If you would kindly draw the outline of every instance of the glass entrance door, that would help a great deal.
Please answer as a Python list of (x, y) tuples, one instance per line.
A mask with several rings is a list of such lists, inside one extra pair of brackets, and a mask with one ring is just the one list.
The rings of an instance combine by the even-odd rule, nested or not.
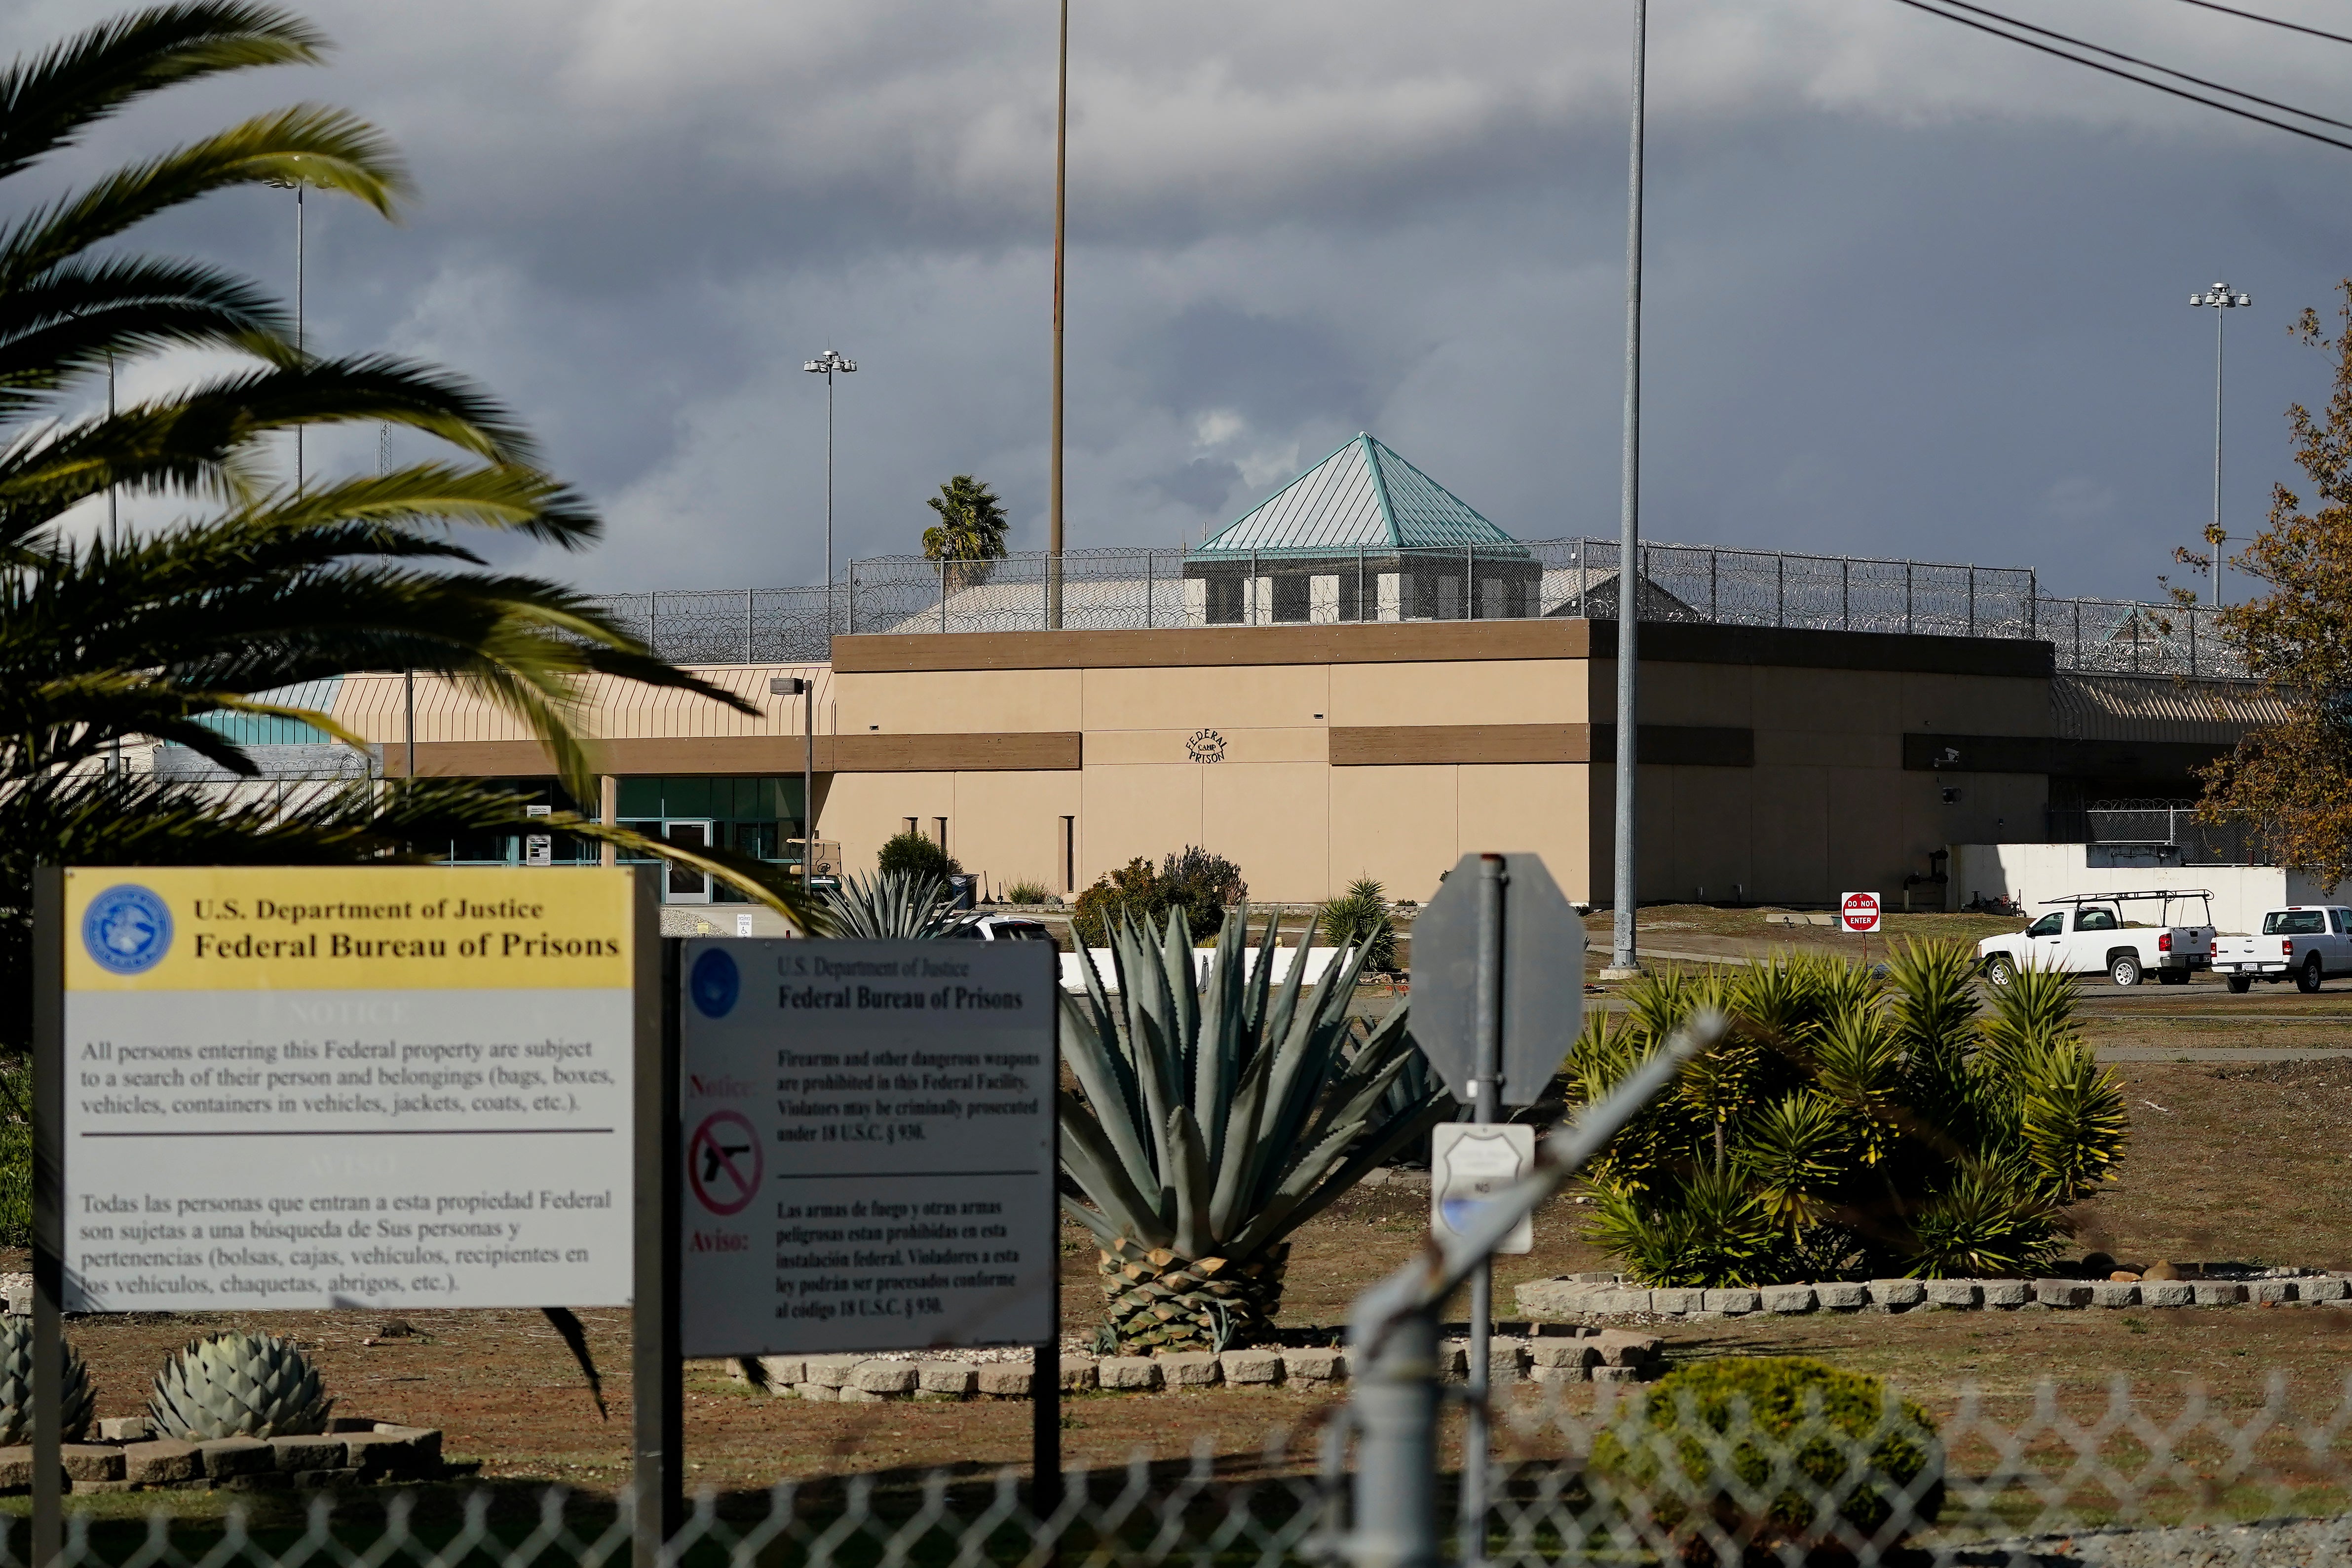
[[(706, 873), (672, 863), (666, 872), (665, 901), (676, 904), (707, 904), (712, 901), (711, 879)], [(664, 836), (668, 843), (689, 850), (706, 850), (713, 846), (712, 821), (707, 820), (670, 820), (665, 824)]]

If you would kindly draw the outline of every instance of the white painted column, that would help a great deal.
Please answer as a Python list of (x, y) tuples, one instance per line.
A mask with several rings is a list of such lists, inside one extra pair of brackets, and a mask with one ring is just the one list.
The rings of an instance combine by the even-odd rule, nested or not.
[(1402, 574), (1383, 573), (1376, 575), (1377, 619), (1383, 622), (1396, 622), (1402, 618)]

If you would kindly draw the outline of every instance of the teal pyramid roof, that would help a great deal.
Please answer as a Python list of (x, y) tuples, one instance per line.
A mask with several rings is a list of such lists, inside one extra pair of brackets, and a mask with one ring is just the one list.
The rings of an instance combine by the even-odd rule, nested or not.
[(1379, 440), (1360, 433), (1332, 454), (1199, 546), (1192, 557), (1286, 552), (1307, 553), (1425, 548), (1501, 547), (1521, 553), (1517, 542)]

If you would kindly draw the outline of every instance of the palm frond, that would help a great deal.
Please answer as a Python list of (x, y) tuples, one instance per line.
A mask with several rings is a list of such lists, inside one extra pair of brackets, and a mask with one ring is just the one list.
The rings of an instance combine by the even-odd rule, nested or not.
[(44, 154), (72, 144), (83, 132), (147, 94), (224, 72), (286, 64), (318, 64), (325, 46), (324, 36), (301, 18), (276, 7), (231, 0), (193, 0), (149, 7), (112, 19), (0, 71), (0, 179), (16, 174)]
[(63, 196), (0, 229), (0, 290), (34, 280), (49, 268), (167, 210), (221, 190), (273, 182), (299, 184), (351, 195), (389, 217), (410, 182), (386, 137), (349, 111), (315, 105), (299, 105), (260, 115), (184, 147), (115, 171), (81, 192)]

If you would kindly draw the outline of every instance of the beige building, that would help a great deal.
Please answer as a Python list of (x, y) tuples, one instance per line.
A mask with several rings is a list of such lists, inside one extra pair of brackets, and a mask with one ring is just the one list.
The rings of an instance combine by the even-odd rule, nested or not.
[[(1461, 853), (1495, 847), (1539, 851), (1571, 898), (1605, 902), (1610, 884), (1614, 622), (1539, 620), (839, 637), (831, 666), (748, 664), (698, 669), (762, 706), (755, 720), (700, 700), (604, 681), (592, 689), (586, 716), (609, 809), (622, 820), (796, 860), (802, 765), (814, 762), (820, 838), (838, 841), (846, 869), (866, 869), (887, 837), (909, 827), (934, 837), (992, 887), (1028, 879), (1067, 891), (1127, 861), (1200, 844), (1240, 864), (1255, 897), (1293, 902), (1326, 898), (1360, 876), (1379, 878), (1396, 897), (1424, 898)], [(1854, 887), (1895, 893), (1948, 844), (2040, 840), (2053, 791), (2159, 794), (2221, 739), (2140, 741), (2063, 734), (2065, 709), (2117, 717), (2174, 688), (2169, 679), (2053, 674), (2051, 646), (2024, 640), (1651, 624), (1643, 628), (1642, 887), (1644, 899), (1823, 902)], [(415, 707), (416, 771), (551, 788), (545, 754), (511, 718), (437, 681), (419, 681)], [(407, 710), (398, 674), (346, 677), (331, 704), (339, 719), (380, 744), (386, 776), (406, 772)], [(779, 674), (815, 679), (817, 735), (803, 740), (803, 701), (767, 694)]]
[[(1610, 896), (1618, 566), (1613, 541), (1518, 542), (1379, 441), (1360, 435), (1202, 545), (1181, 552), (1108, 551), (961, 564), (899, 558), (855, 563), (836, 589), (641, 595), (612, 604), (654, 647), (760, 707), (751, 718), (703, 699), (602, 679), (583, 694), (604, 787), (584, 809), (675, 839), (797, 865), (808, 829), (803, 769), (814, 773), (816, 833), (856, 872), (898, 831), (933, 836), (992, 889), (1029, 880), (1066, 893), (1127, 862), (1198, 845), (1235, 860), (1259, 900), (1317, 901), (1370, 876), (1398, 898), (1425, 899), (1462, 853), (1491, 848), (1540, 852), (1570, 898), (1599, 903)], [(2215, 678), (2216, 645), (2204, 612), (2044, 596), (2029, 571), (1645, 544), (1634, 583), (1642, 622), (1640, 882), (1643, 900), (1823, 903), (1857, 888), (1943, 902), (1946, 847), (2090, 837), (2087, 806), (2193, 796), (2190, 771), (2272, 712), (2245, 682)], [(327, 709), (374, 744), (362, 760), (287, 720), (221, 719), (279, 781), (381, 771), (491, 778), (559, 805), (546, 757), (517, 721), (448, 685), (362, 674), (278, 694), (291, 705)], [(518, 859), (523, 838), (451, 844), (456, 861)], [(814, 681), (814, 736), (803, 734), (803, 701), (771, 695), (779, 676)], [(672, 874), (674, 900), (723, 897), (694, 876)], [(201, 774), (202, 759), (163, 747), (159, 769)]]

